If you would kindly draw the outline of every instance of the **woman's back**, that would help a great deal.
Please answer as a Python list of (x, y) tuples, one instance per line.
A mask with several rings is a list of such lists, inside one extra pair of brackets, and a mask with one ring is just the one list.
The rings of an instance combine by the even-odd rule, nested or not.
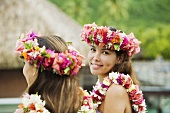
[[(45, 107), (49, 112), (54, 113), (77, 113), (82, 103), (83, 97), (83, 96), (79, 87), (79, 83), (77, 74), (82, 65), (82, 61), (84, 58), (77, 50), (70, 45), (68, 46), (66, 42), (61, 38), (57, 36), (53, 35), (45, 36), (39, 36), (33, 32), (28, 32), (27, 34), (21, 35), (21, 36), (18, 40), (16, 46), (16, 51), (24, 61), (25, 63), (23, 71), (26, 78), (28, 84), (27, 93), (31, 96), (36, 94), (40, 95), (42, 100), (46, 102), (44, 103), (43, 101), (43, 106), (45, 105)], [(41, 110), (37, 105), (36, 100), (35, 102), (31, 103), (21, 104), (24, 106), (20, 106), (20, 109), (24, 110), (26, 112), (42, 112), (42, 108)], [(28, 70), (32, 68), (32, 71)]]

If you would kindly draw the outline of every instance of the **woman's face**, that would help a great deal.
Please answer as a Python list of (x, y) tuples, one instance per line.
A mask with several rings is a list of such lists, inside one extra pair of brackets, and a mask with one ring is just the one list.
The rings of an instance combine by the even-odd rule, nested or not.
[(117, 59), (115, 51), (112, 51), (104, 48), (97, 45), (93, 45), (95, 46), (91, 46), (91, 48), (88, 54), (88, 58), (89, 62), (90, 70), (93, 75), (97, 75), (108, 76), (108, 74), (112, 69), (117, 62)]
[(28, 86), (32, 85), (35, 80), (36, 80), (38, 73), (38, 72), (37, 68), (29, 63), (30, 62), (25, 61), (24, 60), (25, 64), (23, 68), (23, 73), (26, 79)]

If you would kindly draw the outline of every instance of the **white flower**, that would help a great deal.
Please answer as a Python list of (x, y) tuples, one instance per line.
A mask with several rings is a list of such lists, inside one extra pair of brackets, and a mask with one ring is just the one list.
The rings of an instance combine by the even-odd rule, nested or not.
[(102, 89), (100, 89), (99, 92), (103, 95), (105, 95), (107, 90), (104, 88)]
[(84, 111), (88, 111), (89, 110), (89, 106), (84, 106), (86, 105), (82, 106), (81, 105), (81, 110)]
[(134, 110), (137, 111), (138, 111), (138, 106), (134, 104), (132, 105)]
[(28, 113), (38, 113), (34, 110), (32, 110)]
[(119, 73), (115, 72), (111, 72), (110, 74), (109, 72), (109, 78), (112, 80), (116, 79), (117, 77), (118, 79)]
[(45, 108), (43, 108), (43, 113), (51, 113)]
[(27, 107), (32, 103), (30, 99), (28, 98), (23, 98), (22, 101), (24, 107)]
[[(22, 99), (23, 109), (22, 107), (23, 110), (26, 109), (30, 110), (28, 113), (41, 113), (38, 111), (42, 111), (44, 113), (51, 113), (44, 107), (45, 105), (45, 101), (41, 100), (41, 96), (37, 94), (32, 94), (30, 95), (26, 93), (27, 94), (24, 94)], [(33, 106), (31, 105), (35, 106), (35, 110), (31, 110), (28, 108), (31, 106)]]
[(110, 86), (111, 82), (111, 81), (105, 78), (104, 77), (103, 83), (104, 85), (109, 86)]

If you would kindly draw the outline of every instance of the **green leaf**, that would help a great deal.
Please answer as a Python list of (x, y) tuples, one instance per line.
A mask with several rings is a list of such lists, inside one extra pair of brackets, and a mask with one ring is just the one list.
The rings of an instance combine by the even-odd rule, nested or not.
[(72, 42), (67, 42), (67, 46), (72, 45)]
[(65, 74), (69, 73), (70, 69), (68, 66), (64, 71)]
[(120, 41), (121, 44), (123, 41), (123, 39), (121, 37), (119, 41)]
[(93, 38), (91, 33), (91, 35), (89, 36), (89, 40), (90, 39), (92, 44), (94, 44)]
[(30, 110), (27, 108), (23, 108), (24, 112), (28, 112)]
[(42, 53), (42, 55), (46, 55), (47, 54), (45, 49)]
[(50, 58), (50, 54), (46, 54), (45, 57)]
[(32, 45), (32, 43), (26, 44), (28, 43), (24, 43), (25, 48), (27, 49), (31, 49)]
[(114, 44), (114, 49), (118, 51), (120, 50), (120, 45), (118, 44)]

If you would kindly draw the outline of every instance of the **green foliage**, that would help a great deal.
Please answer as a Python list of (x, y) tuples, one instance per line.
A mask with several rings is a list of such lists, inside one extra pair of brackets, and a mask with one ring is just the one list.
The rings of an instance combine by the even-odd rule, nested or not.
[(157, 0), (112, 0), (61, 0), (63, 1), (55, 0), (49, 0), (54, 3), (59, 7), (65, 12), (77, 21), (82, 25), (88, 23), (96, 22), (99, 25), (113, 26), (117, 28), (117, 29), (121, 29), (127, 34), (133, 31), (136, 37), (142, 42), (141, 45), (141, 52), (137, 58), (141, 58), (146, 60), (149, 59), (155, 59), (156, 57), (161, 55), (165, 59), (166, 59), (170, 60), (170, 10), (169, 3), (170, 5), (170, 0), (161, 0), (163, 1)]

